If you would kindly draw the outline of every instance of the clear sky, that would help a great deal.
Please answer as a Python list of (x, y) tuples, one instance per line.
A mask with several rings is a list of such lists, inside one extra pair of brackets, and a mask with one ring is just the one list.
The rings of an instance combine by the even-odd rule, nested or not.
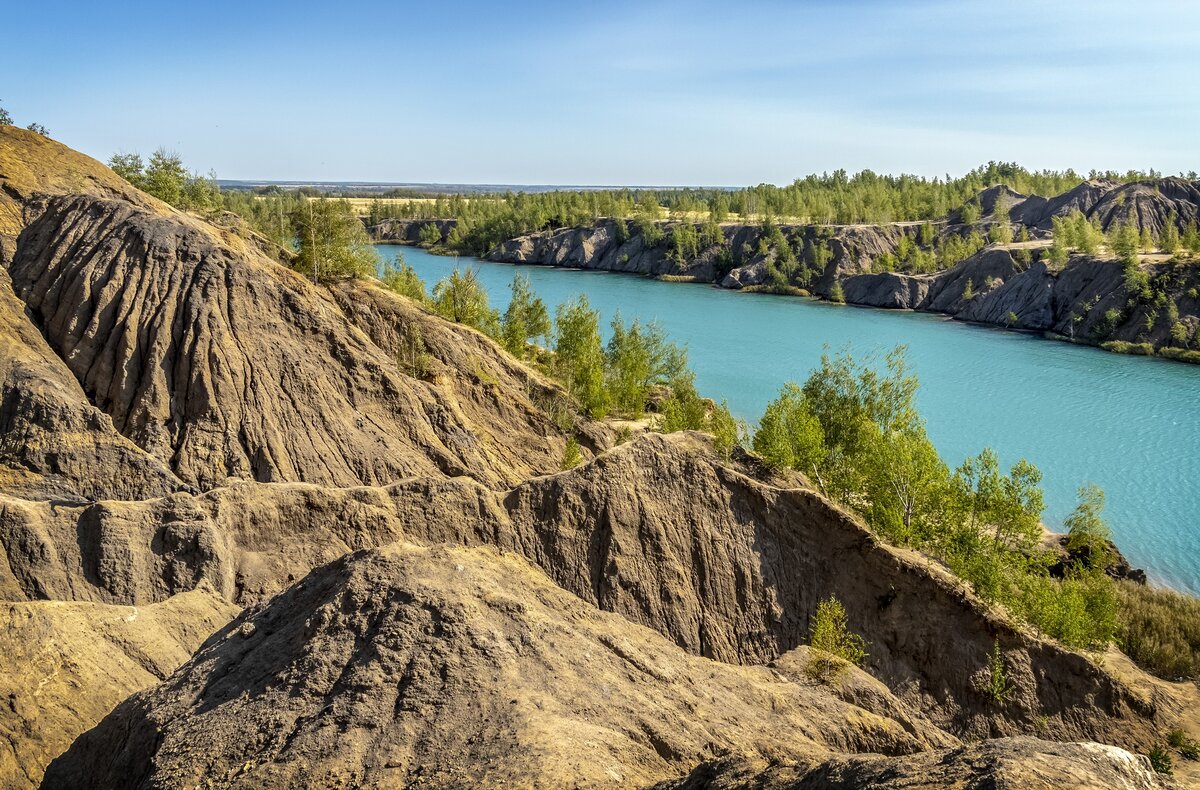
[(1016, 161), (1033, 168), (1200, 170), (1200, 4), (1189, 0), (1072, 0), (749, 2), (537, 2), (255, 2), (47, 2), (6, 3), (0, 65), (0, 101), (21, 126), (37, 120), (57, 139), (103, 160), (116, 150), (143, 152), (162, 146), (181, 152), (188, 166), (223, 178), (497, 183), (738, 185), (763, 182), (786, 183), (806, 173), (837, 169), (955, 175), (990, 159)]

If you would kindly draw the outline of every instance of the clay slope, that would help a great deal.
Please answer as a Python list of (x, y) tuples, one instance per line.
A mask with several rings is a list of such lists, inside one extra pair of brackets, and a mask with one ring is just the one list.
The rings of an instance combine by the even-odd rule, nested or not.
[(7, 272), (0, 268), (0, 491), (26, 497), (51, 499), (111, 497), (135, 499), (161, 496), (181, 486), (168, 467), (116, 431), (109, 416), (91, 404), (67, 366), (57, 357), (24, 313), (24, 306), (12, 293)]
[(815, 766), (779, 763), (767, 767), (763, 761), (739, 756), (704, 764), (682, 779), (660, 783), (653, 790), (731, 790), (750, 787), (760, 790), (929, 790), (952, 787), (961, 790), (981, 790), (1039, 788), (1072, 788), (1076, 790), (1149, 790), (1177, 787), (1170, 779), (1154, 772), (1148, 759), (1117, 748), (1093, 743), (1054, 743), (1027, 737), (1002, 739), (897, 758), (862, 756), (835, 757)]
[(68, 747), (77, 734), (95, 725), (129, 694), (157, 683), (177, 668), (209, 635), (236, 614), (238, 609), (206, 587), (174, 597), (166, 602), (146, 607), (110, 606), (85, 603), (51, 602), (0, 604), (0, 699), (4, 700), (4, 715), (0, 717), (0, 786), (8, 788), (37, 787), (45, 766)]
[[(58, 196), (22, 234), (10, 270), (15, 291), (26, 304), (30, 317), (81, 384), (92, 402), (111, 416), (118, 431), (169, 467), (186, 483), (209, 489), (231, 476), (266, 481), (293, 480), (333, 485), (378, 484), (417, 474), (470, 475), (490, 485), (506, 484), (557, 466), (565, 439), (552, 420), (529, 401), (524, 380), (491, 342), (478, 342), (470, 359), (447, 355), (455, 370), (472, 371), (502, 393), (490, 398), (518, 403), (501, 418), (485, 415), (490, 430), (479, 430), (465, 407), (483, 399), (404, 374), (398, 362), (349, 321), (329, 294), (247, 246), (187, 217), (143, 210), (128, 202)], [(434, 319), (409, 311), (409, 323), (434, 324)]]
[[(518, 553), (539, 566), (559, 586), (590, 603), (657, 631), (691, 653), (739, 664), (763, 663), (807, 642), (810, 617), (820, 599), (833, 593), (847, 605), (852, 627), (870, 641), (867, 669), (916, 712), (955, 734), (988, 737), (1040, 731), (1057, 738), (1098, 740), (1143, 749), (1155, 741), (1155, 729), (1174, 725), (1182, 704), (1169, 688), (1131, 686), (1084, 657), (1019, 630), (975, 600), (961, 584), (920, 556), (881, 545), (856, 521), (810, 491), (777, 487), (724, 465), (692, 434), (638, 438), (573, 471), (535, 479), (499, 495), (470, 480), (414, 479), (383, 488), (328, 489), (309, 485), (238, 484), (196, 496), (181, 494), (145, 502), (69, 506), (0, 500), (0, 536), (8, 566), (0, 564), (0, 587), (22, 597), (79, 599), (121, 603), (153, 602), (206, 582), (234, 601), (253, 604), (345, 552), (394, 542), (483, 544)], [(989, 657), (997, 641), (1016, 692), (1002, 706), (987, 694)]]
[(16, 236), (39, 211), (33, 204), (38, 195), (77, 194), (120, 199), (157, 211), (172, 211), (166, 204), (136, 189), (99, 162), (45, 136), (10, 125), (0, 125), (0, 264), (7, 264), (14, 252)]
[(596, 610), (558, 588), (524, 561), (483, 549), (420, 548), (398, 543), (386, 549), (354, 554), (316, 571), (265, 607), (236, 619), (164, 684), (129, 699), (49, 767), (44, 787), (160, 787), (409, 786), (636, 786), (668, 777), (732, 749), (766, 759), (823, 756), (834, 750), (902, 754), (953, 741), (934, 729), (878, 715), (843, 701), (819, 684), (792, 680), (767, 668), (732, 667), (690, 656), (651, 631)]

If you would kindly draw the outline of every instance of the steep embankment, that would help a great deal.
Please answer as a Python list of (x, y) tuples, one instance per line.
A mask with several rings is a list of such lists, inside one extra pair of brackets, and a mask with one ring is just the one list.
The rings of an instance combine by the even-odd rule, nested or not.
[(440, 242), (444, 243), (457, 223), (456, 219), (435, 219), (421, 220), (385, 219), (374, 225), (369, 225), (368, 230), (373, 241), (382, 243), (403, 244), (413, 245), (424, 241), (421, 237), (422, 229), (431, 226), (437, 229)]
[[(82, 197), (58, 197), (22, 232), (10, 270), (14, 288), (34, 321), (98, 407), (110, 414), (117, 429), (192, 485), (208, 489), (230, 476), (266, 481), (287, 480), (339, 485), (384, 482), (416, 474), (471, 475), (489, 484), (510, 483), (533, 472), (553, 469), (562, 452), (549, 437), (559, 433), (551, 420), (531, 406), (492, 424), (508, 426), (503, 437), (477, 432), (461, 406), (467, 399), (442, 397), (436, 386), (403, 373), (398, 363), (354, 326), (324, 290), (244, 246), (240, 249), (184, 217), (154, 215), (126, 203)], [(492, 345), (458, 368), (502, 377), (512, 369)], [(523, 449), (520, 459), (507, 450), (518, 440)], [(523, 388), (509, 377), (507, 390), (520, 394)]]
[(1070, 788), (1077, 790), (1147, 790), (1176, 786), (1168, 779), (1155, 773), (1146, 759), (1115, 748), (1094, 743), (1054, 743), (1026, 737), (1000, 739), (948, 749), (928, 751), (901, 758), (882, 758), (870, 755), (835, 757), (812, 766), (779, 761), (772, 763), (739, 755), (703, 764), (686, 777), (657, 784), (652, 790), (737, 790), (748, 787), (757, 790), (931, 790), (951, 787), (961, 790), (992, 790), (996, 788)]
[(1128, 287), (1124, 265), (1114, 260), (1097, 260), (1075, 255), (1062, 270), (1054, 270), (1042, 262), (1019, 263), (1010, 250), (990, 248), (972, 256), (948, 270), (932, 275), (909, 275), (898, 273), (864, 274), (843, 280), (846, 302), (877, 307), (914, 309), (947, 314), (963, 320), (1059, 334), (1068, 338), (1097, 344), (1109, 341), (1148, 343), (1157, 348), (1171, 344), (1178, 324), (1185, 327), (1189, 338), (1200, 328), (1200, 267), (1160, 263), (1142, 265), (1153, 293)]
[[(314, 567), (352, 550), (395, 542), (485, 544), (524, 555), (567, 592), (657, 631), (691, 653), (741, 665), (767, 662), (805, 642), (816, 601), (833, 593), (847, 605), (852, 627), (870, 640), (868, 669), (909, 706), (937, 726), (975, 738), (1038, 731), (1069, 740), (1084, 738), (1144, 748), (1179, 715), (1180, 704), (1165, 686), (1130, 687), (1084, 657), (1015, 629), (968, 593), (963, 585), (919, 556), (879, 544), (864, 527), (810, 491), (781, 488), (725, 466), (695, 436), (643, 436), (573, 471), (529, 481), (502, 495), (469, 480), (412, 480), (385, 488), (330, 489), (306, 485), (237, 484), (196, 496), (180, 494), (156, 501), (72, 506), (7, 501), (0, 510), (0, 541), (8, 552), (0, 587), (12, 596), (145, 604), (207, 583), (237, 603), (251, 604), (276, 593)], [(987, 691), (989, 658), (998, 641), (1015, 694), (998, 706)]]
[[(678, 774), (704, 758), (735, 750), (760, 757), (801, 759), (843, 751), (903, 754), (954, 742), (947, 735), (903, 717), (903, 706), (891, 701), (891, 718), (843, 701), (819, 683), (793, 680), (766, 667), (733, 667), (693, 657), (649, 631), (587, 605), (517, 558), (479, 549), (426, 549), (396, 544), (386, 550), (353, 554), (315, 572), (267, 606), (235, 620), (167, 682), (126, 702), (54, 764), (45, 777), (51, 786), (79, 786), (86, 781), (113, 788), (147, 784), (191, 787), (206, 780), (221, 786), (505, 786), (641, 785)], [(874, 689), (871, 680), (854, 672), (846, 686)]]
[(5, 702), (0, 721), (0, 787), (36, 786), (46, 765), (69, 746), (77, 734), (93, 726), (128, 695), (168, 677), (213, 632), (236, 615), (240, 609), (205, 586), (150, 606), (119, 606), (61, 601), (0, 604), (0, 656), (4, 656), (0, 673), (0, 698)]
[[(542, 772), (559, 780), (621, 785), (674, 778), (729, 750), (816, 767), (858, 750), (896, 754), (954, 746), (956, 739), (1039, 732), (1048, 738), (1100, 740), (1144, 750), (1194, 702), (1195, 693), (1096, 663), (1015, 627), (925, 557), (881, 545), (861, 523), (812, 492), (717, 457), (699, 435), (647, 435), (608, 451), (607, 429), (573, 415), (560, 389), (508, 357), (490, 340), (364, 282), (317, 287), (263, 255), (257, 243), (140, 197), (89, 193), (22, 196), (19, 232), (3, 290), (3, 426), (16, 440), (0, 445), (0, 594), (14, 614), (0, 626), (0, 645), (53, 645), (55, 660), (44, 664), (21, 646), (0, 651), (0, 669), (32, 692), (0, 710), (17, 786), (34, 784), (47, 758), (99, 719), (110, 702), (161, 677), (237, 606), (257, 607), (208, 641), (177, 674), (123, 704), (60, 761), (47, 787), (85, 775), (91, 781), (197, 782), (204, 771), (219, 784), (267, 786), (326, 778), (385, 783), (397, 778), (535, 783)], [(846, 604), (852, 628), (867, 637), (870, 674), (819, 687), (805, 674), (809, 622), (818, 600), (833, 593)], [(571, 421), (595, 457), (577, 469), (556, 474)], [(990, 654), (997, 643), (1014, 693), (1000, 704), (988, 693)], [(25, 134), (0, 130), (0, 141), (40, 156)], [(473, 545), (472, 550), (407, 546), (343, 556), (397, 543)], [(988, 753), (1020, 755), (1017, 746), (998, 740)], [(72, 159), (60, 145), (48, 168)]]
[[(1157, 350), (1170, 346), (1190, 347), (1200, 325), (1200, 305), (1195, 294), (1200, 282), (1200, 268), (1154, 258), (1139, 266), (1153, 287), (1129, 286), (1123, 268), (1115, 259), (1076, 256), (1060, 271), (1032, 259), (1044, 245), (1054, 219), (1079, 211), (1107, 231), (1126, 223), (1157, 238), (1172, 220), (1180, 231), (1200, 218), (1200, 185), (1177, 177), (1125, 184), (1092, 180), (1054, 198), (1022, 195), (1002, 186), (988, 188), (977, 197), (984, 220), (976, 228), (984, 232), (995, 223), (997, 202), (1004, 199), (1012, 223), (1025, 228), (1035, 240), (1031, 245), (992, 245), (943, 271), (925, 275), (893, 271), (895, 260), (879, 268), (884, 256), (894, 256), (904, 235), (915, 245), (919, 233), (917, 224), (830, 226), (781, 225), (771, 232), (760, 225), (722, 225), (719, 239), (705, 239), (702, 226), (693, 226), (700, 246), (683, 254), (671, 241), (679, 222), (658, 222), (654, 240), (648, 240), (641, 223), (603, 219), (592, 226), (541, 231), (505, 241), (487, 254), (488, 260), (680, 277), (736, 289), (805, 290), (820, 296), (866, 306), (934, 312), (969, 321), (1055, 333), (1094, 345), (1110, 341), (1145, 344)], [(958, 210), (930, 229), (942, 240), (971, 233)], [(1180, 323), (1188, 337), (1178, 341)]]

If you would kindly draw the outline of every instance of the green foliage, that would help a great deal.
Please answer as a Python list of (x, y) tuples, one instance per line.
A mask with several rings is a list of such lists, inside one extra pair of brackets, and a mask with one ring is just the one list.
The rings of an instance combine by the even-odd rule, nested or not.
[(426, 286), (414, 269), (406, 263), (402, 253), (398, 253), (393, 261), (385, 262), (381, 274), (380, 279), (386, 288), (400, 295), (421, 303), (427, 302)]
[(591, 308), (586, 296), (580, 295), (573, 300), (557, 307), (555, 325), (554, 369), (557, 376), (589, 415), (598, 418), (608, 411), (608, 394), (605, 388), (605, 356), (599, 329), (599, 313)]
[(432, 358), (428, 353), (420, 326), (415, 323), (409, 323), (403, 327), (400, 333), (400, 340), (396, 358), (397, 364), (407, 375), (424, 380), (429, 378), (433, 371), (433, 365)]
[(848, 354), (825, 358), (802, 387), (789, 383), (766, 409), (751, 444), (770, 466), (802, 470), (822, 492), (859, 513), (876, 532), (890, 540), (915, 546), (938, 557), (986, 599), (1006, 604), (1016, 616), (1035, 624), (1047, 634), (1074, 646), (1101, 646), (1112, 637), (1116, 605), (1111, 582), (1102, 574), (1083, 570), (1061, 581), (1048, 575), (1048, 560), (1040, 550), (1042, 498), (1040, 471), (1023, 459), (1002, 473), (997, 455), (988, 449), (965, 461), (952, 475), (931, 444), (914, 405), (918, 382), (907, 368), (902, 347), (889, 354), (885, 371), (857, 362)]
[(426, 247), (431, 247), (441, 242), (442, 238), (442, 234), (437, 225), (432, 222), (422, 225), (418, 233), (419, 245)]
[(1168, 775), (1172, 774), (1174, 765), (1173, 760), (1168, 751), (1159, 744), (1155, 744), (1147, 754), (1154, 771), (1160, 774)]
[(1105, 497), (1103, 490), (1092, 483), (1078, 488), (1079, 502), (1075, 509), (1064, 521), (1064, 525), (1068, 530), (1067, 550), (1083, 556), (1086, 570), (1103, 570), (1111, 561), (1110, 545), (1112, 536), (1111, 531), (1101, 515), (1104, 507)]
[(856, 666), (861, 664), (867, 656), (865, 642), (861, 636), (850, 631), (848, 627), (846, 609), (834, 595), (820, 601), (810, 623), (810, 644), (813, 649), (822, 651)]
[(490, 307), (488, 296), (474, 269), (461, 270), (456, 268), (451, 274), (437, 283), (434, 287), (430, 304), (436, 312), (446, 319), (473, 327), (493, 337), (499, 336), (499, 317), (497, 311)]
[(307, 200), (300, 195), (276, 191), (260, 194), (229, 190), (220, 192), (221, 207), (242, 217), (253, 230), (285, 250), (294, 250), (298, 234), (291, 219)]
[(27, 130), (45, 137), (49, 137), (48, 132), (45, 126), (39, 123), (34, 122), (27, 125)]
[(943, 269), (949, 268), (973, 255), (983, 248), (985, 242), (977, 232), (973, 232), (965, 237), (954, 234), (948, 235), (940, 242), (936, 251), (936, 267)]
[(567, 439), (564, 449), (563, 457), (560, 463), (560, 469), (564, 471), (572, 469), (580, 465), (583, 461), (583, 457), (579, 443), (573, 435)]
[(835, 281), (830, 289), (829, 296), (829, 300), (834, 303), (843, 304), (845, 303), (845, 295), (841, 282)]
[(1120, 224), (1110, 240), (1110, 246), (1122, 262), (1128, 266), (1136, 266), (1138, 262), (1138, 255), (1140, 239), (1136, 226), (1131, 222), (1126, 221)]
[(0, 126), (9, 125), (13, 124), (11, 115), (6, 109), (0, 106)]
[(1116, 637), (1124, 652), (1140, 666), (1155, 675), (1171, 680), (1200, 680), (1200, 599), (1167, 589), (1138, 585), (1131, 582), (1121, 582), (1115, 585), (1118, 611)]
[(347, 201), (320, 199), (306, 201), (295, 209), (290, 221), (299, 238), (299, 252), (292, 267), (319, 283), (354, 277), (374, 276), (377, 271), (378, 257), (367, 236), (365, 230)]
[(962, 297), (966, 301), (970, 301), (974, 299), (975, 293), (972, 279), (968, 278), (964, 286)]
[(989, 662), (989, 684), (988, 693), (995, 704), (1002, 704), (1012, 696), (1014, 689), (1008, 680), (998, 639), (994, 643)]
[(778, 398), (767, 406), (752, 440), (752, 447), (773, 468), (790, 468), (802, 471), (815, 481), (821, 480), (820, 471), (825, 463), (828, 455), (824, 440), (824, 431), (819, 420), (812, 412), (803, 390), (794, 383), (787, 383)]
[(1181, 728), (1175, 728), (1168, 733), (1167, 739), (1168, 745), (1177, 750), (1186, 759), (1194, 761), (1200, 760), (1200, 745)]
[(981, 208), (977, 200), (971, 200), (962, 206), (960, 215), (962, 224), (973, 225), (979, 221), (981, 216)]
[(927, 247), (932, 245), (935, 238), (935, 234), (933, 226), (929, 221), (924, 221), (920, 227), (918, 236), (919, 244), (923, 247)]
[(545, 342), (551, 334), (552, 329), (548, 311), (542, 299), (534, 293), (528, 275), (516, 274), (510, 286), (512, 296), (503, 317), (500, 334), (502, 342), (507, 351), (517, 357), (523, 359), (529, 355), (530, 342), (540, 340)]
[(740, 425), (730, 411), (726, 402), (715, 404), (699, 395), (695, 387), (693, 373), (685, 370), (670, 383), (671, 393), (659, 407), (661, 417), (656, 429), (663, 433), (669, 433), (686, 430), (703, 431), (712, 434), (714, 448), (723, 458), (729, 458), (741, 439)]
[(636, 318), (627, 329), (617, 312), (611, 323), (612, 334), (605, 353), (605, 383), (610, 407), (617, 412), (636, 417), (644, 412), (650, 388), (657, 384), (666, 384), (676, 380), (685, 372), (687, 365), (686, 351), (665, 339), (667, 334), (655, 321), (643, 326)]
[(1010, 244), (1013, 240), (1013, 232), (1011, 227), (1008, 200), (1006, 194), (1001, 192), (997, 197), (993, 211), (993, 218), (995, 223), (989, 232), (989, 237), (992, 242), (1002, 244)]
[(1195, 220), (1190, 220), (1185, 228), (1181, 241), (1183, 247), (1187, 249), (1190, 255), (1194, 256), (1200, 254), (1200, 231)]
[(151, 155), (148, 163), (143, 163), (141, 156), (135, 153), (112, 155), (108, 164), (114, 172), (139, 189), (177, 208), (208, 214), (221, 206), (220, 192), (212, 175), (206, 177), (186, 170), (179, 155), (161, 148)]
[(681, 267), (697, 256), (699, 251), (699, 235), (695, 226), (690, 223), (682, 223), (672, 226), (670, 237), (670, 255)]

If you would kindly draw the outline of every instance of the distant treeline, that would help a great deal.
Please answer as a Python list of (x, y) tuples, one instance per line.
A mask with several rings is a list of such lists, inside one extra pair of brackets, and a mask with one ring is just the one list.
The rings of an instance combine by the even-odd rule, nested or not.
[[(866, 169), (852, 176), (843, 170), (801, 178), (784, 187), (764, 184), (735, 190), (717, 188), (574, 190), (457, 195), (428, 194), (399, 189), (383, 194), (373, 191), (366, 218), (373, 225), (387, 219), (457, 219), (445, 246), (463, 254), (482, 255), (502, 241), (539, 230), (586, 225), (605, 217), (651, 220), (667, 218), (715, 222), (777, 220), (811, 224), (873, 224), (903, 221), (938, 221), (969, 203), (982, 190), (1001, 183), (1022, 194), (1058, 195), (1091, 178), (1122, 182), (1162, 177), (1157, 171), (1099, 172), (1031, 171), (1013, 163), (990, 162), (960, 177), (931, 178), (909, 175), (880, 175)], [(215, 178), (187, 172), (177, 154), (157, 151), (146, 168), (136, 154), (115, 155), (109, 165), (136, 184), (175, 205), (204, 212), (220, 208), (238, 213), (260, 232), (284, 246), (292, 245), (295, 230), (286, 220), (306, 198), (334, 195), (311, 186), (287, 190), (277, 186), (249, 189), (217, 189)]]
[(600, 217), (706, 219), (718, 222), (767, 218), (815, 224), (846, 224), (941, 220), (988, 187), (1003, 183), (1019, 193), (1052, 196), (1069, 190), (1086, 180), (1100, 178), (1120, 182), (1161, 177), (1156, 171), (1103, 172), (1093, 171), (1084, 176), (1074, 171), (1030, 171), (1015, 164), (991, 162), (960, 177), (928, 178), (909, 175), (891, 176), (865, 171), (849, 176), (843, 169), (830, 174), (810, 175), (783, 187), (765, 184), (738, 190), (704, 189), (577, 191), (493, 195), (485, 197), (442, 196), (432, 200), (397, 202), (374, 201), (370, 209), (370, 220), (454, 218), (459, 222), (447, 245), (463, 253), (482, 254), (505, 239), (542, 229), (590, 224)]

